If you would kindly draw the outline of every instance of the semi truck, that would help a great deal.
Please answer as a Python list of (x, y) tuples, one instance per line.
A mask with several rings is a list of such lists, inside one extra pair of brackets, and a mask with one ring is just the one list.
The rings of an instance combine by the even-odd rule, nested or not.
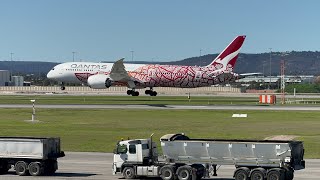
[(226, 165), (234, 165), (235, 169), (233, 176), (235, 180), (292, 180), (294, 177), (294, 171), (304, 169), (305, 167), (303, 142), (299, 141), (252, 140), (238, 140), (216, 139), (192, 139), (184, 134), (168, 134), (160, 137), (160, 143), (162, 148), (163, 158), (158, 157), (158, 153), (156, 143), (152, 141), (152, 136), (147, 139), (136, 139), (119, 141), (114, 151), (113, 174), (122, 174), (124, 178), (129, 179), (144, 177), (160, 177), (164, 180), (192, 180), (217, 176), (217, 166)]
[(57, 158), (65, 156), (63, 151), (61, 151), (60, 142), (60, 138), (47, 138), (25, 137), (0, 137), (0, 174), (4, 174), (8, 172), (12, 167), (18, 175), (22, 176), (27, 175), (37, 176), (44, 175), (53, 175), (58, 168)]

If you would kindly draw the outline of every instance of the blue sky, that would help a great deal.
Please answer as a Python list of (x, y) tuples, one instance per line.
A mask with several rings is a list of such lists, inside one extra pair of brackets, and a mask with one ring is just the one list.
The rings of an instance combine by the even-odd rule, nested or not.
[(235, 36), (245, 34), (247, 38), (241, 51), (245, 53), (257, 53), (268, 52), (270, 47), (274, 51), (320, 51), (320, 1), (314, 0), (303, 1), (293, 0), (270, 0), (266, 1), (258, 0), (165, 0), (158, 1), (146, 0), (49, 0), (0, 0), (0, 60), (10, 60), (10, 55), (12, 51), (14, 60), (63, 62), (72, 61), (72, 51), (76, 52), (74, 60), (92, 61), (97, 62), (105, 60), (114, 61), (124, 56), (130, 62), (133, 50), (134, 60), (149, 61), (173, 61), (200, 55), (200, 48), (202, 55), (218, 53), (224, 49)]

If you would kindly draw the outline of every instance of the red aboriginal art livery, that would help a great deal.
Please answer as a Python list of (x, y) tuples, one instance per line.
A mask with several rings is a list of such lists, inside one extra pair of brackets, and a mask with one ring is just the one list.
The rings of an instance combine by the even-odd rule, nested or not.
[(77, 83), (78, 82), (86, 84), (92, 88), (101, 89), (116, 85), (124, 85), (130, 88), (127, 92), (128, 95), (138, 96), (140, 94), (134, 89), (145, 88), (150, 88), (150, 90), (146, 90), (146, 94), (153, 96), (157, 95), (156, 91), (153, 91), (153, 87), (169, 87), (192, 88), (208, 86), (228, 82), (237, 79), (240, 75), (233, 72), (235, 64), (241, 48), (246, 36), (238, 36), (208, 65), (203, 67), (191, 66), (165, 65), (156, 65), (152, 64), (148, 65), (144, 64), (129, 64), (123, 63), (123, 58), (113, 63), (97, 63), (73, 62), (60, 64), (56, 66), (48, 73), (47, 77), (51, 79), (55, 79), (62, 82), (61, 89), (65, 90), (64, 83), (69, 82)]

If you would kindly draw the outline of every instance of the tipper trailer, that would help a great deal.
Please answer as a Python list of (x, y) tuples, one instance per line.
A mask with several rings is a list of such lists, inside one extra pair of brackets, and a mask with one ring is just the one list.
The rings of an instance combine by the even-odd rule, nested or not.
[(58, 169), (57, 158), (64, 156), (64, 152), (60, 150), (60, 138), (47, 138), (25, 137), (0, 137), (0, 174), (6, 174), (12, 165), (17, 174), (21, 176), (30, 174), (34, 176), (45, 175), (49, 175), (54, 174), (57, 169)]
[(208, 139), (191, 139), (183, 134), (167, 134), (160, 138), (163, 156), (162, 160), (158, 160), (157, 148), (151, 137), (150, 139), (145, 139), (127, 140), (118, 142), (114, 152), (113, 173), (121, 173), (127, 179), (132, 179), (140, 177), (160, 177), (164, 180), (172, 180), (176, 179), (183, 180), (187, 180), (200, 179), (204, 177), (210, 177), (210, 172), (213, 176), (217, 176), (217, 166), (224, 165), (235, 165), (235, 170), (233, 176), (236, 180), (245, 180), (249, 179), (254, 180), (292, 180), (294, 176), (294, 171), (306, 168), (305, 167), (303, 142), (299, 141), (247, 140), (230, 140)]

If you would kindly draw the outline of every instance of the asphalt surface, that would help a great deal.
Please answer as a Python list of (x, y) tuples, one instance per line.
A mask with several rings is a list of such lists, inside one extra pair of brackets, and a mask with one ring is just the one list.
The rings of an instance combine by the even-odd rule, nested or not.
[[(70, 152), (66, 152), (66, 156), (58, 160), (59, 169), (54, 176), (44, 176), (40, 177), (24, 176), (20, 176), (16, 175), (14, 171), (10, 169), (9, 174), (4, 175), (0, 175), (0, 180), (19, 180), (42, 179), (76, 179), (80, 180), (84, 179), (107, 180), (115, 180), (123, 178), (121, 175), (117, 175), (113, 176), (111, 167), (113, 155), (110, 153), (90, 153)], [(297, 171), (295, 173), (295, 180), (319, 180), (320, 174), (320, 159), (306, 159), (306, 169)], [(221, 166), (218, 171), (218, 177), (210, 178), (213, 180), (233, 180), (232, 176), (234, 170), (234, 166)]]
[[(54, 176), (46, 176), (38, 177), (26, 176), (22, 177), (15, 174), (15, 172), (11, 169), (7, 175), (0, 175), (1, 180), (47, 179), (80, 179), (111, 180), (122, 179), (121, 175), (113, 176), (111, 168), (113, 155), (109, 153), (87, 153), (67, 152), (65, 157), (58, 159), (59, 169)], [(320, 107), (296, 106), (240, 106), (232, 105), (210, 106), (190, 106), (168, 105), (36, 105), (36, 108), (40, 108), (87, 109), (144, 109), (196, 109), (219, 110), (274, 110), (295, 111), (299, 110), (314, 111), (320, 110)], [(294, 179), (301, 180), (318, 180), (320, 176), (320, 159), (306, 159), (306, 169), (297, 171), (296, 170)], [(221, 166), (218, 171), (218, 177), (211, 178), (215, 180), (232, 180), (233, 171), (235, 170), (234, 166)], [(31, 108), (31, 105), (21, 104), (0, 104), (0, 108)]]
[[(182, 109), (211, 110), (268, 110), (277, 111), (275, 110), (284, 111), (318, 111), (320, 110), (320, 106), (267, 106), (259, 105), (255, 106), (241, 105), (242, 106), (236, 105), (225, 105), (203, 106), (194, 106), (172, 105), (78, 105), (80, 104), (68, 105), (62, 104), (60, 105), (35, 105), (36, 108), (69, 109), (160, 109), (165, 109), (163, 110), (170, 109), (175, 110)], [(22, 104), (0, 104), (0, 108), (32, 108), (32, 105)]]

